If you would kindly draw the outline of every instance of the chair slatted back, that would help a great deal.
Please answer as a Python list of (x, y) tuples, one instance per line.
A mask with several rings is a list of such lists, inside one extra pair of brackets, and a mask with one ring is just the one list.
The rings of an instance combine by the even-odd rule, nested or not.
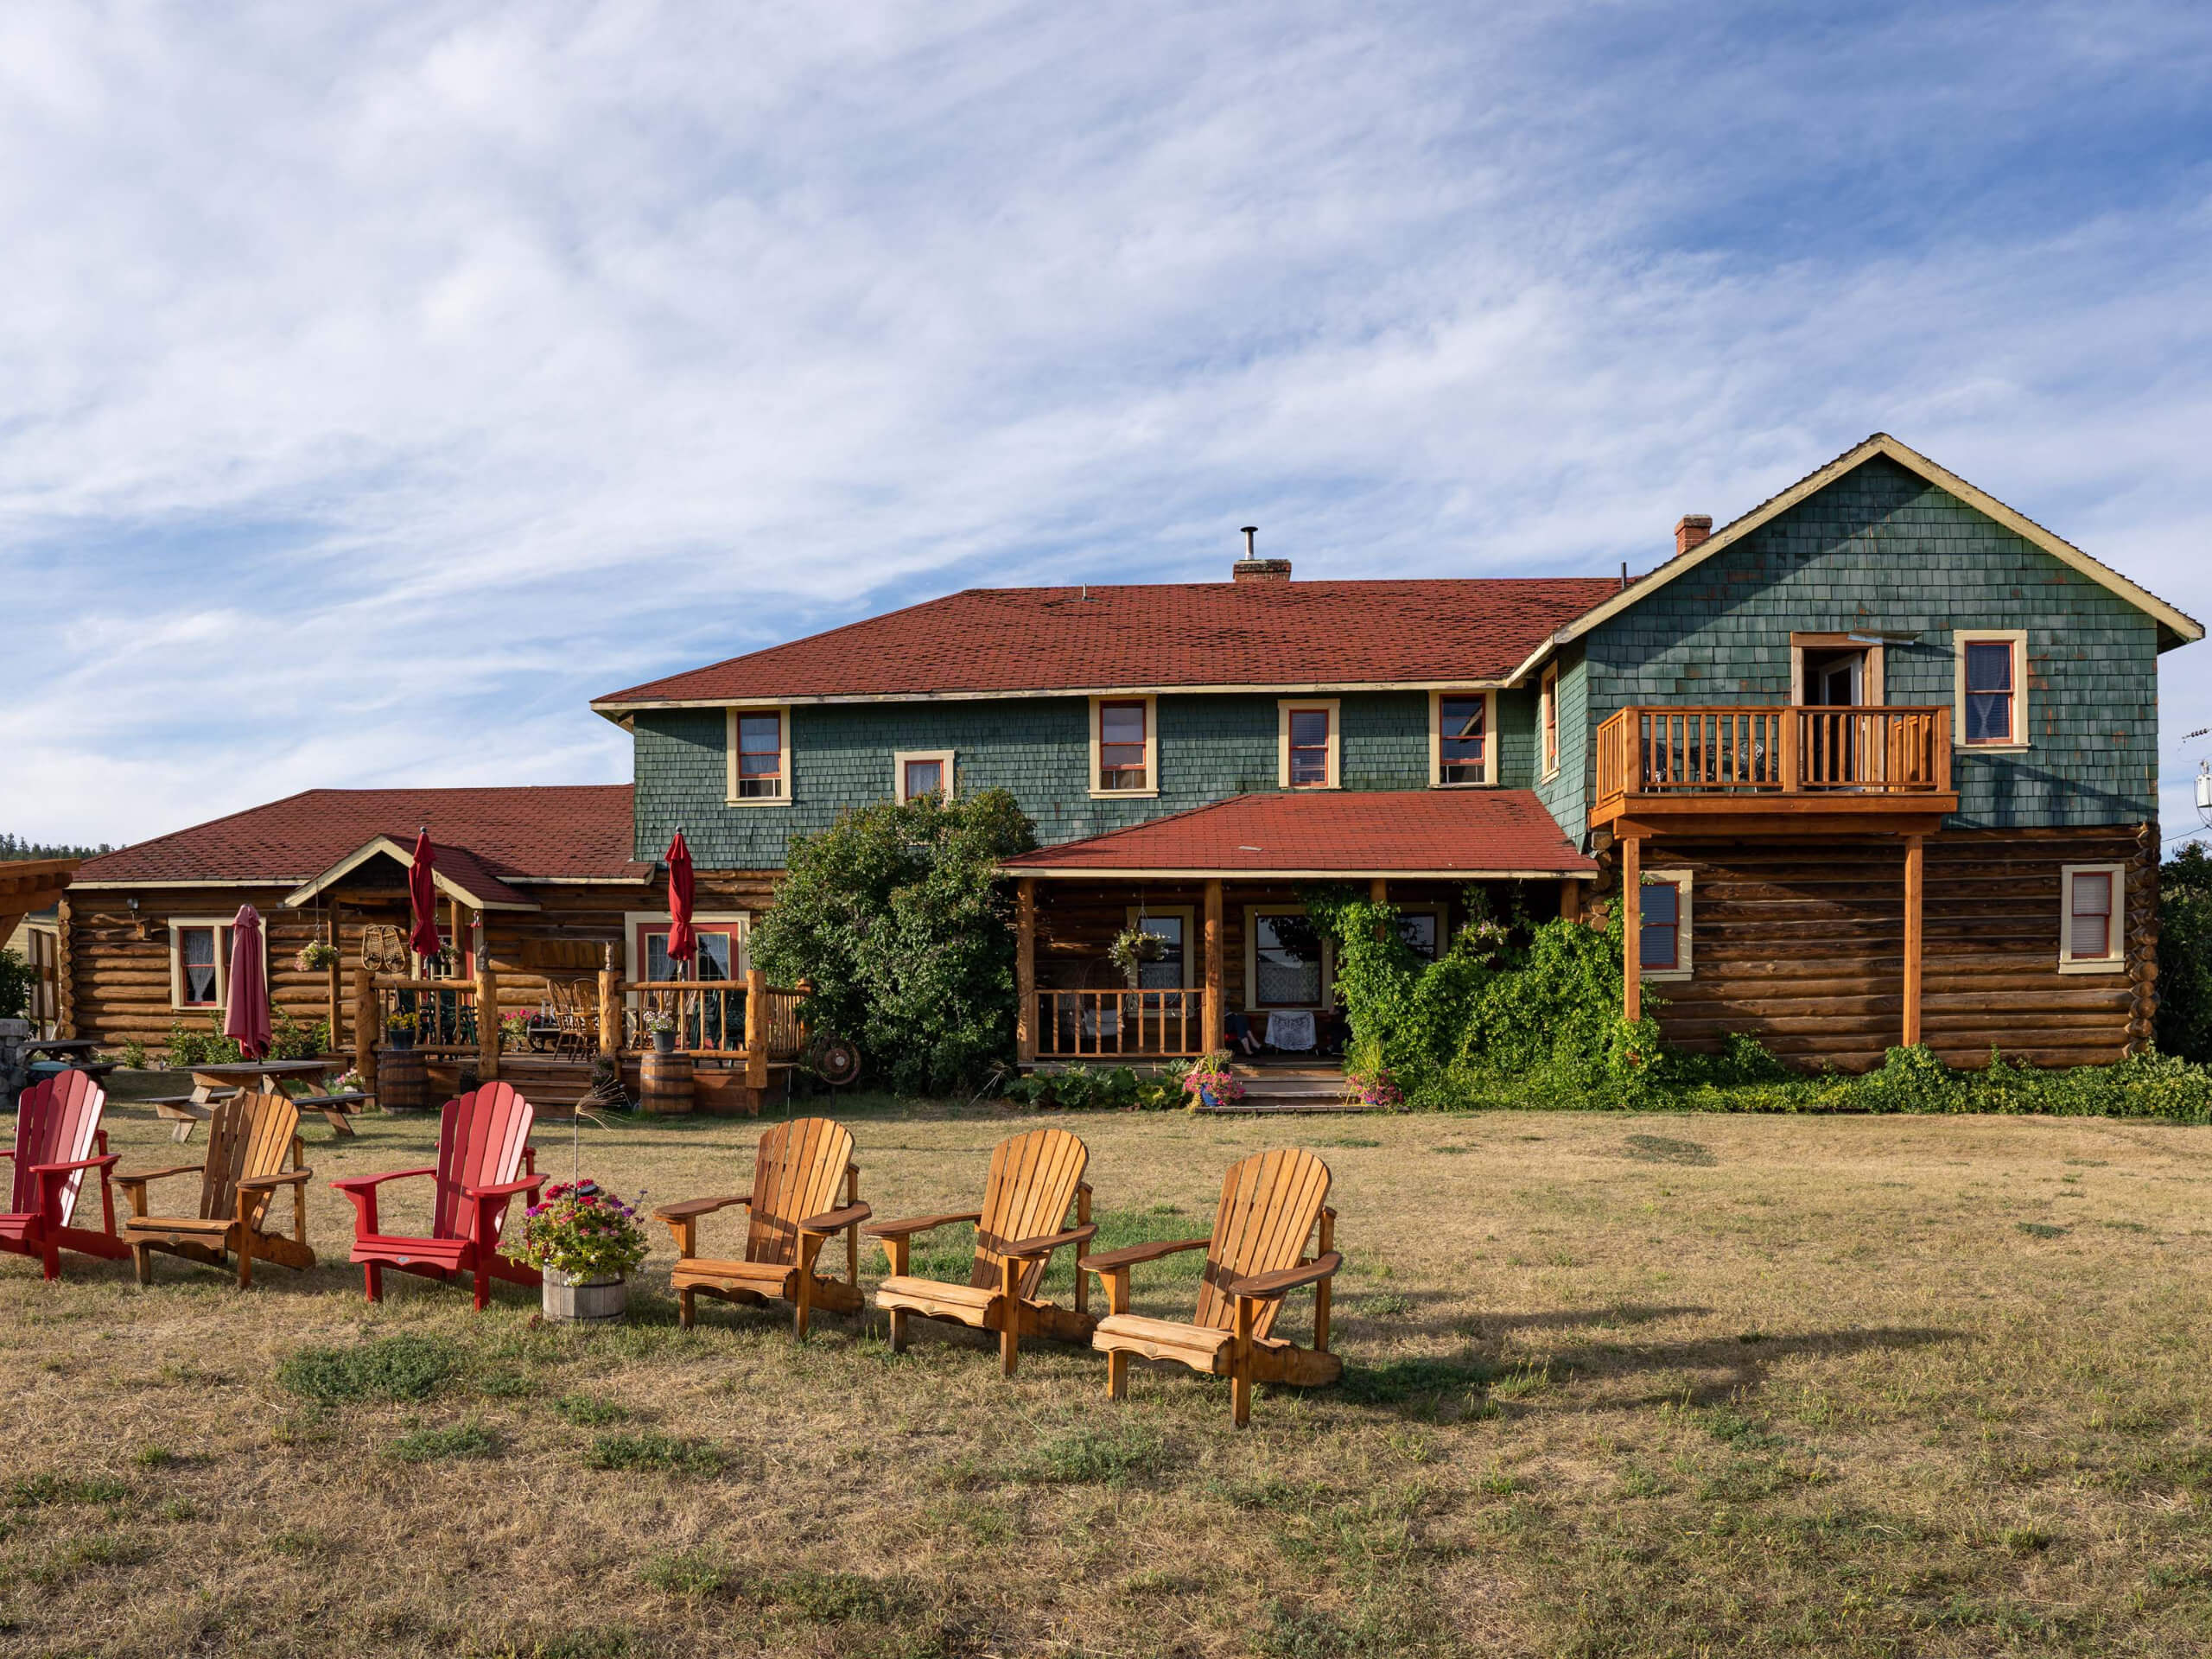
[(842, 1124), (823, 1118), (799, 1118), (765, 1131), (759, 1141), (746, 1261), (785, 1266), (797, 1263), (798, 1223), (840, 1206), (854, 1143), (851, 1135)]
[[(281, 1173), (294, 1147), (299, 1118), (298, 1108), (288, 1096), (241, 1091), (212, 1108), (199, 1213), (201, 1220), (234, 1217), (238, 1185), (242, 1179)], [(255, 1213), (266, 1207), (269, 1193), (264, 1192)]]
[[(40, 1185), (34, 1166), (77, 1161), (94, 1155), (92, 1147), (99, 1141), (105, 1092), (88, 1073), (71, 1069), (48, 1078), (22, 1094), (19, 1099), (10, 1214), (32, 1213), (38, 1208)], [(61, 1190), (59, 1220), (65, 1226), (70, 1222), (86, 1172), (78, 1170), (68, 1176)]]
[[(971, 1287), (995, 1289), (1000, 1286), (1004, 1246), (1060, 1231), (1064, 1226), (1088, 1160), (1088, 1147), (1075, 1135), (1058, 1128), (1040, 1128), (1004, 1140), (994, 1149), (976, 1243)], [(1039, 1257), (1025, 1264), (1019, 1293), (1025, 1298), (1035, 1297), (1047, 1263)]]
[(525, 1151), (534, 1119), (534, 1107), (511, 1085), (497, 1081), (448, 1101), (442, 1108), (431, 1237), (461, 1238), (469, 1231), (469, 1207), (462, 1189), (518, 1179), (523, 1172)]
[[(1235, 1322), (1235, 1300), (1221, 1287), (1233, 1280), (1299, 1265), (1326, 1198), (1332, 1179), (1328, 1167), (1316, 1156), (1301, 1149), (1283, 1148), (1256, 1154), (1231, 1166), (1224, 1179), (1194, 1323), (1203, 1326), (1229, 1330)], [(1254, 1334), (1266, 1336), (1282, 1304), (1280, 1299), (1262, 1304)]]

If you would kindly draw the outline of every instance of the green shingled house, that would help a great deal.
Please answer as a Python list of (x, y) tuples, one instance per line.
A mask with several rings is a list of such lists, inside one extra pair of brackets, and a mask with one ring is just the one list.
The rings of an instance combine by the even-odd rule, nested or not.
[[(1478, 886), (1503, 906), (1624, 905), (1633, 940), (1623, 995), (1693, 1046), (1748, 1030), (1793, 1059), (1865, 1067), (1896, 1042), (1925, 1040), (1954, 1063), (1976, 1064), (1993, 1045), (2051, 1064), (2113, 1058), (2149, 1037), (2154, 1001), (2158, 653), (2202, 637), (2197, 622), (1888, 435), (1879, 434), (1716, 531), (1700, 516), (1676, 525), (1675, 556), (1637, 578), (1294, 582), (1289, 563), (1244, 554), (1227, 582), (968, 591), (596, 699), (594, 709), (634, 734), (634, 856), (652, 860), (682, 826), (735, 950), (793, 836), (868, 801), (1005, 786), (1035, 819), (1045, 847), (1008, 868), (1020, 895), (1023, 1058), (1195, 1053), (1243, 1033), (1291, 1051), (1330, 1040), (1332, 963), (1305, 924), (1299, 894), (1318, 879), (1367, 884), (1396, 905), (1416, 950), (1440, 950)], [(1134, 1000), (1104, 959), (1112, 935), (1135, 921), (1162, 941)]]

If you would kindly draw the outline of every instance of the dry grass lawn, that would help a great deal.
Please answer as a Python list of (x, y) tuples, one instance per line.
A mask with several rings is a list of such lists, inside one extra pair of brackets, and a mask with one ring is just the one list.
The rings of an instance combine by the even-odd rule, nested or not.
[[(979, 1340), (925, 1324), (909, 1357), (887, 1352), (880, 1319), (823, 1319), (803, 1349), (779, 1315), (705, 1304), (696, 1335), (676, 1330), (663, 1231), (626, 1329), (536, 1328), (530, 1298), (509, 1287), (477, 1318), (464, 1291), (394, 1274), (380, 1310), (361, 1300), (346, 1204), (317, 1179), (310, 1214), (325, 1267), (302, 1278), (271, 1268), (253, 1293), (169, 1257), (142, 1291), (127, 1266), (71, 1258), (57, 1287), (23, 1257), (1, 1257), (0, 1650), (12, 1654), (1067, 1655), (2186, 1654), (2212, 1649), (2210, 1134), (2109, 1121), (1497, 1116), (1264, 1121), (1112, 1115), (1065, 1120), (1092, 1147), (1091, 1176), (1112, 1242), (1205, 1231), (1221, 1168), (1246, 1152), (1294, 1139), (1331, 1162), (1347, 1266), (1336, 1305), (1345, 1385), (1310, 1396), (1262, 1389), (1249, 1432), (1230, 1431), (1225, 1385), (1140, 1365), (1126, 1406), (1108, 1405), (1099, 1356), (1034, 1346), (1010, 1385)], [(1034, 1120), (997, 1110), (846, 1102), (879, 1216), (972, 1204), (994, 1140)], [(746, 1187), (755, 1125), (702, 1120), (583, 1130), (585, 1170), (653, 1202)], [(423, 1163), (435, 1124), (370, 1118), (356, 1142), (308, 1130), (319, 1179)], [(109, 1122), (126, 1168), (173, 1161), (146, 1109), (118, 1104)], [(1187, 1309), (1197, 1259), (1138, 1270), (1139, 1311)], [(542, 1167), (568, 1173), (567, 1128), (541, 1126)]]

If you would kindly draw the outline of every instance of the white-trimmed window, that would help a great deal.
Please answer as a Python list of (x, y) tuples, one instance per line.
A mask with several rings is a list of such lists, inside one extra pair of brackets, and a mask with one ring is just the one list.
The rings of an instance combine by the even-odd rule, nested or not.
[(1332, 950), (1325, 934), (1308, 917), (1303, 906), (1248, 906), (1245, 912), (1245, 1002), (1249, 1009), (1322, 1009), (1328, 1006), (1331, 986)]
[(1638, 955), (1641, 978), (1645, 981), (1687, 980), (1692, 976), (1692, 874), (1688, 870), (1656, 870), (1643, 873), (1640, 898)]
[(1127, 923), (1160, 939), (1160, 956), (1139, 965), (1139, 987), (1147, 989), (1188, 989), (1193, 988), (1199, 940), (1194, 906), (1141, 907), (1132, 906), (1126, 910)]
[(1954, 743), (1958, 747), (1981, 750), (2024, 749), (2029, 743), (2027, 635), (2024, 630), (1955, 630), (1955, 665)]
[(1559, 772), (1560, 753), (1558, 707), (1558, 669), (1555, 664), (1546, 667), (1541, 677), (1538, 715), (1541, 777), (1546, 780), (1553, 777)]
[(1340, 786), (1340, 702), (1333, 699), (1294, 700), (1279, 700), (1279, 786), (1287, 789), (1333, 789)]
[(1158, 795), (1157, 698), (1148, 696), (1091, 697), (1090, 703), (1090, 792), (1092, 797), (1150, 797)]
[(2120, 973), (2126, 969), (2125, 931), (2126, 868), (2122, 863), (2071, 865), (2062, 866), (2061, 942), (2058, 967), (2061, 973)]
[(1430, 784), (1432, 787), (1494, 786), (1497, 780), (1497, 747), (1494, 691), (1431, 691), (1429, 695)]
[(1447, 906), (1437, 905), (1397, 906), (1397, 928), (1403, 941), (1424, 963), (1433, 963), (1449, 944), (1446, 930)]
[(791, 800), (790, 710), (781, 704), (733, 707), (728, 712), (727, 734), (728, 769), (727, 800), (732, 805), (784, 805)]
[[(178, 917), (169, 919), (169, 961), (172, 1009), (219, 1011), (226, 1007), (231, 969), (232, 926), (230, 917)], [(267, 982), (267, 932), (264, 922), (263, 938), (264, 985)]]
[(933, 751), (903, 751), (894, 753), (894, 786), (896, 801), (903, 804), (932, 793), (950, 801), (954, 796), (954, 752), (950, 750)]
[[(750, 965), (747, 954), (749, 912), (695, 913), (693, 925), (699, 944), (695, 973), (687, 969), (682, 976), (703, 981), (741, 980)], [(678, 977), (676, 962), (666, 954), (671, 920), (664, 911), (626, 912), (626, 977), (631, 981), (658, 982)]]

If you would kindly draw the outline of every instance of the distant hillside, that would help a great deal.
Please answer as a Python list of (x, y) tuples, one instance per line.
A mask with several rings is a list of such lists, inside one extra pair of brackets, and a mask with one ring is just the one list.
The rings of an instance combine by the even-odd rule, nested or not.
[(105, 842), (98, 846), (46, 844), (25, 841), (11, 834), (0, 833), (0, 861), (77, 857), (88, 858), (118, 849)]

